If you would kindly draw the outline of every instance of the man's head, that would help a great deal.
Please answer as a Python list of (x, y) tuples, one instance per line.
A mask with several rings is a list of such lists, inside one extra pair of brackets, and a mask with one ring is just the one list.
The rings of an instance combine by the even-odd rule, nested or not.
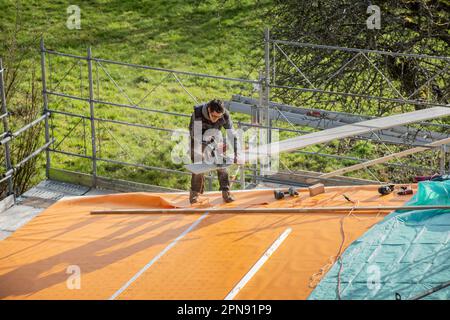
[(214, 99), (209, 102), (207, 108), (210, 120), (214, 123), (218, 121), (223, 115), (225, 111), (224, 105), (222, 101), (218, 99)]

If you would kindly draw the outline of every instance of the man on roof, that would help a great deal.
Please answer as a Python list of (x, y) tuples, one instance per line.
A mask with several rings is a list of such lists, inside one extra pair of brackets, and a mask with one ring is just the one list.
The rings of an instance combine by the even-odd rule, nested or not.
[[(218, 99), (214, 99), (209, 102), (201, 105), (195, 106), (189, 126), (190, 136), (190, 141), (191, 161), (195, 163), (203, 162), (219, 164), (230, 163), (229, 159), (225, 157), (227, 144), (226, 141), (231, 141), (233, 145), (234, 156), (233, 160), (234, 164), (238, 162), (237, 145), (237, 135), (233, 129), (233, 125), (230, 114), (224, 107), (223, 101)], [(222, 193), (223, 200), (228, 203), (235, 200), (230, 191), (230, 183), (227, 169), (224, 167), (217, 170), (220, 188), (219, 189)], [(190, 203), (192, 204), (198, 202), (198, 196), (204, 192), (204, 183), (205, 181), (204, 174), (192, 174), (191, 180)], [(222, 128), (226, 130), (226, 136), (227, 140), (223, 142), (221, 131)]]

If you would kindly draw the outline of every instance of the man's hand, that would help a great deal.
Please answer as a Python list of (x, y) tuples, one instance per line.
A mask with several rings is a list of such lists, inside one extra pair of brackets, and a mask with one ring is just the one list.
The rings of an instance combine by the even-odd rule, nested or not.
[(222, 154), (226, 152), (227, 148), (227, 145), (224, 143), (219, 143), (218, 142), (217, 147), (218, 152)]

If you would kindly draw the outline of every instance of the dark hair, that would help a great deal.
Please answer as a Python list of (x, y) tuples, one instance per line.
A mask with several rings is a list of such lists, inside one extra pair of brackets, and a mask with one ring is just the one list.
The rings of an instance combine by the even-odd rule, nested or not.
[(217, 113), (224, 113), (225, 110), (223, 101), (218, 99), (213, 99), (208, 103), (208, 107), (211, 112), (213, 112), (213, 111)]

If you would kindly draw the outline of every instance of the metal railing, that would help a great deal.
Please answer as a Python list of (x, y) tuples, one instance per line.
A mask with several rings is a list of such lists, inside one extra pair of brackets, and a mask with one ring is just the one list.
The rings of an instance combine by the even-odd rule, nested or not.
[[(267, 49), (267, 53), (270, 57), (266, 61), (266, 68), (271, 74), (272, 82), (270, 82), (270, 87), (275, 88), (293, 90), (309, 93), (319, 93), (329, 95), (348, 97), (361, 98), (368, 100), (373, 100), (420, 106), (442, 106), (446, 107), (450, 105), (431, 101), (424, 101), (421, 99), (411, 99), (416, 94), (438, 76), (446, 73), (450, 67), (450, 57), (446, 56), (437, 56), (422, 54), (405, 53), (376, 50), (332, 46), (281, 40), (270, 38), (268, 34), (265, 41), (267, 46), (272, 45), (272, 50)], [(319, 85), (315, 86), (299, 65), (292, 60), (289, 55), (280, 45), (303, 49), (307, 48), (319, 52), (342, 52), (354, 54), (341, 68), (329, 76), (323, 85), (333, 78), (335, 78), (343, 72), (357, 57), (362, 57), (364, 62), (368, 63), (370, 69), (383, 79), (397, 96), (394, 98), (377, 95), (364, 94), (351, 92), (339, 92), (326, 90)], [(393, 81), (378, 67), (370, 57), (369, 54), (385, 57), (408, 58), (440, 61), (443, 65), (434, 72), (430, 72), (429, 78), (412, 94), (406, 97), (393, 85)], [(276, 52), (281, 53), (281, 57), (287, 60), (309, 85), (309, 87), (281, 85), (277, 85), (275, 80), (276, 76)], [(269, 65), (272, 61), (273, 66)]]
[(14, 143), (15, 139), (28, 130), (44, 121), (47, 121), (50, 115), (47, 111), (40, 117), (20, 128), (16, 132), (11, 132), (8, 119), (9, 115), (7, 107), (6, 94), (4, 75), (4, 68), (2, 59), (0, 57), (0, 86), (1, 108), (1, 113), (0, 118), (3, 124), (3, 132), (0, 136), (0, 145), (4, 146), (5, 154), (4, 153), (5, 161), (5, 170), (0, 179), (0, 183), (7, 182), (7, 196), (12, 195), (15, 197), (14, 183), (13, 182), (14, 174), (29, 161), (37, 156), (42, 152), (48, 149), (52, 141), (46, 141), (45, 144), (29, 154), (15, 164), (12, 163), (11, 148), (11, 143)]
[[(372, 50), (346, 48), (299, 43), (274, 39), (270, 37), (270, 30), (266, 28), (264, 42), (264, 68), (257, 80), (220, 76), (201, 73), (176, 70), (122, 62), (94, 57), (89, 46), (85, 56), (64, 53), (45, 48), (44, 42), (41, 38), (41, 56), (44, 114), (45, 128), (46, 154), (46, 173), (48, 178), (51, 167), (51, 153), (59, 154), (86, 159), (90, 161), (90, 171), (92, 175), (92, 186), (96, 186), (96, 182), (98, 174), (98, 162), (102, 162), (183, 175), (189, 175), (186, 171), (112, 159), (98, 155), (97, 136), (97, 124), (102, 123), (109, 123), (115, 125), (121, 125), (170, 133), (177, 130), (166, 127), (161, 127), (151, 124), (137, 123), (98, 116), (97, 105), (101, 105), (183, 118), (189, 118), (190, 114), (144, 107), (140, 104), (152, 91), (137, 103), (133, 102), (122, 87), (117, 83), (108, 71), (106, 65), (113, 65), (128, 68), (152, 71), (173, 76), (185, 93), (196, 103), (199, 103), (194, 96), (183, 84), (177, 75), (255, 85), (258, 92), (258, 99), (251, 112), (251, 123), (237, 122), (241, 126), (254, 127), (259, 129), (266, 135), (262, 137), (270, 143), (272, 129), (289, 132), (306, 133), (285, 119), (280, 121), (287, 121), (293, 128), (283, 128), (272, 125), (276, 119), (271, 119), (270, 99), (271, 90), (280, 89), (296, 90), (316, 94), (329, 94), (362, 98), (368, 100), (385, 101), (398, 104), (424, 105), (428, 106), (441, 105), (437, 103), (412, 100), (401, 95), (397, 98), (367, 95), (349, 92), (333, 92), (314, 87), (300, 69), (291, 61), (297, 71), (301, 73), (311, 86), (307, 87), (282, 86), (275, 83), (276, 73), (276, 61), (273, 53), (275, 49), (282, 50), (281, 45), (288, 45), (311, 48), (319, 50), (339, 50), (352, 53), (357, 55), (382, 54), (398, 57), (424, 58), (435, 58), (441, 61), (448, 62), (450, 58), (388, 52)], [(90, 126), (91, 155), (77, 153), (65, 150), (59, 150), (51, 143), (49, 120), (52, 115), (61, 115), (81, 119), (78, 123), (88, 121)], [(87, 64), (88, 97), (55, 90), (77, 62), (71, 68), (55, 87), (49, 89), (47, 85), (46, 64), (46, 57), (58, 56), (78, 61), (81, 70), (81, 62)], [(95, 94), (94, 75), (93, 66), (102, 69), (123, 97), (127, 99), (128, 103), (123, 103), (116, 101), (110, 101)], [(89, 114), (85, 115), (72, 112), (58, 110), (49, 107), (49, 100), (50, 96), (82, 102), (89, 105)], [(252, 165), (241, 171), (241, 178), (238, 182), (245, 188), (245, 171), (250, 171), (249, 177), (256, 183), (263, 168)], [(298, 151), (300, 153), (346, 160), (350, 157), (335, 156), (319, 152)], [(440, 172), (444, 172), (446, 168), (445, 156), (447, 149), (441, 146)], [(384, 164), (388, 166), (401, 168), (411, 167), (400, 162)], [(421, 122), (422, 126), (440, 126), (440, 124), (429, 122)], [(350, 158), (361, 163), (364, 159)], [(432, 169), (424, 166), (415, 169)], [(289, 61), (289, 56), (283, 51), (285, 56)], [(208, 176), (210, 186), (212, 177)], [(97, 88), (99, 82), (97, 73)], [(68, 134), (72, 133), (73, 127)], [(58, 146), (63, 142), (59, 141)]]
[[(432, 107), (436, 106), (445, 107), (450, 107), (450, 104), (446, 104), (433, 101), (425, 101), (422, 99), (410, 99), (418, 94), (420, 90), (427, 86), (439, 76), (448, 75), (448, 70), (450, 67), (450, 57), (446, 56), (438, 56), (423, 54), (405, 53), (376, 50), (354, 48), (350, 48), (282, 40), (271, 37), (269, 29), (266, 29), (264, 41), (265, 45), (265, 66), (268, 90), (275, 90), (280, 89), (290, 91), (295, 91), (301, 94), (305, 93), (307, 97), (336, 96), (347, 98), (357, 98), (366, 101), (374, 100), (380, 102), (392, 103), (398, 105), (411, 105), (417, 107)], [(393, 82), (374, 62), (370, 56), (377, 55), (383, 57), (392, 57), (408, 59), (422, 59), (434, 61), (439, 61), (440, 65), (433, 72), (429, 72), (427, 80), (416, 89), (412, 94), (404, 95), (394, 86)], [(360, 56), (378, 76), (387, 84), (389, 89), (394, 93), (395, 97), (388, 97), (380, 95), (367, 94), (355, 92), (342, 92), (326, 90), (325, 86), (329, 81), (342, 73), (349, 65), (355, 61)], [(309, 78), (302, 66), (295, 63), (285, 49), (291, 47), (301, 49), (310, 49), (311, 56), (315, 56), (312, 52), (320, 53), (329, 52), (340, 52), (354, 55), (349, 59), (336, 71), (329, 75), (324, 75), (327, 80), (317, 85), (314, 85), (312, 79)], [(277, 83), (277, 53), (297, 72), (302, 80), (297, 86), (289, 85), (281, 85)], [(442, 145), (433, 149), (440, 150), (439, 157), (439, 173), (444, 174), (450, 170), (450, 165), (447, 160), (448, 146)], [(444, 124), (424, 121), (417, 123), (421, 128), (430, 126), (446, 130), (448, 136), (448, 131), (450, 124)], [(377, 134), (375, 141), (384, 144), (386, 143)], [(395, 164), (401, 167), (410, 167), (409, 165), (401, 164)], [(416, 132), (412, 135), (416, 136), (421, 131), (416, 129)], [(344, 113), (339, 112), (342, 116), (340, 117), (346, 118)], [(410, 142), (402, 144), (413, 146)], [(307, 85), (300, 85), (304, 80)], [(325, 54), (326, 57), (331, 57), (331, 54)], [(332, 155), (323, 155), (328, 157), (332, 157)], [(302, 56), (307, 56), (304, 52)], [(297, 151), (301, 153), (305, 151)]]
[[(96, 105), (102, 105), (139, 111), (147, 113), (153, 113), (190, 119), (191, 115), (177, 112), (162, 110), (140, 106), (140, 102), (134, 103), (119, 84), (113, 78), (105, 66), (109, 64), (130, 68), (147, 70), (172, 75), (180, 86), (197, 105), (197, 100), (186, 88), (180, 80), (177, 75), (217, 80), (222, 80), (227, 82), (257, 85), (262, 89), (264, 79), (255, 80), (232, 77), (219, 76), (202, 73), (182, 71), (103, 59), (94, 57), (91, 48), (87, 48), (87, 55), (83, 56), (64, 53), (45, 48), (44, 40), (41, 39), (40, 49), (41, 53), (42, 78), (43, 92), (44, 112), (50, 114), (50, 118), (54, 115), (62, 115), (77, 118), (90, 122), (91, 155), (77, 153), (65, 150), (58, 150), (53, 146), (46, 149), (47, 160), (46, 165), (46, 174), (48, 178), (51, 167), (51, 153), (86, 159), (91, 162), (92, 186), (97, 186), (98, 168), (98, 162), (103, 162), (176, 174), (183, 175), (190, 175), (188, 171), (153, 166), (140, 163), (135, 163), (102, 157), (98, 155), (97, 144), (98, 139), (96, 127), (96, 123), (107, 123), (167, 132), (172, 133), (178, 130), (141, 123), (134, 123), (127, 121), (100, 117), (96, 115)], [(85, 97), (49, 89), (47, 85), (47, 72), (46, 59), (48, 55), (65, 57), (70, 59), (81, 60), (87, 63), (87, 73), (89, 92), (89, 97)], [(102, 69), (118, 90), (128, 101), (128, 103), (120, 103), (116, 101), (110, 101), (95, 96), (94, 74), (93, 69), (94, 64)], [(89, 104), (89, 115), (85, 115), (49, 108), (49, 96), (58, 97), (78, 101)], [(245, 185), (245, 170), (240, 170), (241, 178), (232, 182), (240, 183), (243, 189)], [(50, 143), (50, 135), (49, 124), (46, 119), (45, 142)], [(258, 119), (256, 115), (261, 113), (255, 111), (252, 117), (252, 123), (257, 125)], [(212, 180), (217, 179), (209, 174), (207, 186), (211, 186)], [(251, 171), (252, 167), (247, 169)]]

